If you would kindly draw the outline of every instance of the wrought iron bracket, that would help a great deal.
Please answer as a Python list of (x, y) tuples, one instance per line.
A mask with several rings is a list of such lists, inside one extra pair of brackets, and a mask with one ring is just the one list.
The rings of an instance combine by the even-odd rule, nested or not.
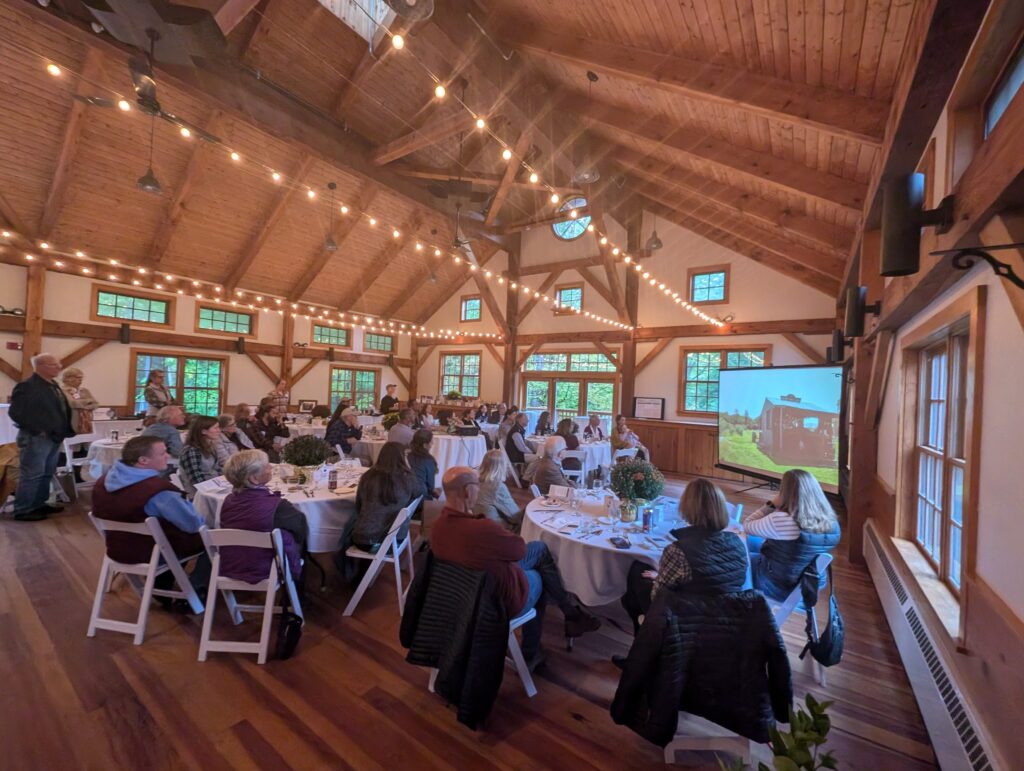
[(1024, 290), (1024, 278), (1017, 275), (1012, 266), (997, 259), (989, 252), (1010, 249), (1024, 249), (1024, 243), (1009, 244), (983, 247), (979, 246), (960, 249), (934, 251), (930, 253), (937, 256), (952, 255), (951, 266), (958, 270), (968, 270), (974, 266), (978, 260), (982, 260), (990, 265), (996, 275), (1011, 282), (1020, 289)]

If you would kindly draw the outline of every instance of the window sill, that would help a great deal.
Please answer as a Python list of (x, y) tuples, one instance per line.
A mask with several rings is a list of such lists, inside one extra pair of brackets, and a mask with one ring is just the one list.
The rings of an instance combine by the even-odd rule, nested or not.
[(908, 540), (893, 538), (892, 540), (921, 590), (951, 638), (955, 640), (959, 637), (960, 616), (961, 608), (959, 600), (939, 578), (935, 570), (920, 551), (916, 544)]

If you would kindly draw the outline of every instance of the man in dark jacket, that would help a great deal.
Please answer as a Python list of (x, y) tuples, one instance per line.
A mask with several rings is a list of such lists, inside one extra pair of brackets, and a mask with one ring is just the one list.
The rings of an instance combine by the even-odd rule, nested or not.
[(15, 495), (14, 518), (21, 521), (36, 521), (46, 518), (49, 514), (59, 512), (61, 508), (47, 505), (51, 480), (56, 470), (58, 458), (63, 440), (75, 434), (71, 422), (71, 409), (62, 390), (55, 380), (62, 368), (60, 360), (51, 354), (41, 353), (31, 359), (34, 372), (28, 379), (17, 384), (13, 391), (9, 413), (11, 420), (18, 425), (17, 444), (20, 451), (20, 477)]

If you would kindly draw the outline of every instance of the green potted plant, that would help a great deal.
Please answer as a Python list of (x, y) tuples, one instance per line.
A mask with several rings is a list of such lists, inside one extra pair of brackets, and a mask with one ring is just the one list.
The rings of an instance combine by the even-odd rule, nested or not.
[(308, 481), (312, 476), (313, 470), (325, 462), (331, 454), (331, 448), (324, 440), (312, 435), (298, 437), (286, 444), (281, 452), (283, 461), (297, 468), (302, 482)]
[[(770, 730), (770, 745), (774, 756), (772, 766), (759, 762), (757, 771), (815, 771), (838, 768), (838, 762), (831, 751), (820, 753), (821, 746), (825, 744), (831, 724), (827, 711), (833, 701), (818, 702), (811, 694), (806, 694), (807, 711), (790, 709), (789, 732), (782, 731), (775, 727)], [(751, 767), (739, 759), (730, 767), (719, 761), (719, 767), (725, 771), (745, 771)]]
[(400, 418), (400, 413), (396, 411), (392, 411), (385, 414), (382, 419), (382, 425), (385, 431), (389, 431), (392, 427), (398, 423)]
[(453, 389), (447, 393), (446, 398), (450, 401), (458, 401), (462, 399), (461, 393), (457, 390)]

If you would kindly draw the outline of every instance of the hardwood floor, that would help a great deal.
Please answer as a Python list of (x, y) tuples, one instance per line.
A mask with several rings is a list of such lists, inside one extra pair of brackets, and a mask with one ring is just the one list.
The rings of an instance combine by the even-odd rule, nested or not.
[[(629, 648), (628, 619), (616, 603), (602, 608), (603, 629), (579, 640), (571, 654), (561, 646), (559, 612), (548, 613), (545, 635), (548, 664), (537, 673), (538, 696), (528, 700), (513, 672), (507, 672), (487, 730), (474, 733), (456, 722), (454, 712), (426, 690), (427, 672), (406, 664), (397, 634), (398, 620), (392, 579), (384, 574), (350, 620), (340, 616), (349, 593), (334, 583), (307, 603), (307, 626), (295, 659), (258, 666), (253, 656), (213, 654), (206, 664), (196, 661), (201, 618), (151, 610), (146, 641), (137, 648), (126, 635), (100, 631), (93, 640), (84, 636), (101, 558), (101, 543), (79, 506), (40, 524), (0, 520), (0, 745), (5, 769), (320, 768), (652, 768), (662, 764), (660, 750), (611, 721), (607, 711), (619, 677), (608, 657)], [(835, 566), (838, 595), (848, 628), (844, 663), (828, 671), (828, 687), (819, 687), (796, 656), (803, 642), (802, 618), (792, 617), (783, 629), (791, 653), (796, 694), (834, 700), (831, 742), (843, 768), (934, 769), (934, 757), (908, 682), (868, 575), (841, 556)], [(120, 581), (107, 605), (134, 614), (138, 600)], [(711, 755), (695, 758), (693, 767), (718, 768)], [(217, 632), (230, 633), (226, 617), (218, 612)], [(755, 505), (756, 495), (730, 495), (730, 499)], [(255, 639), (257, 623), (250, 621), (242, 628)]]

